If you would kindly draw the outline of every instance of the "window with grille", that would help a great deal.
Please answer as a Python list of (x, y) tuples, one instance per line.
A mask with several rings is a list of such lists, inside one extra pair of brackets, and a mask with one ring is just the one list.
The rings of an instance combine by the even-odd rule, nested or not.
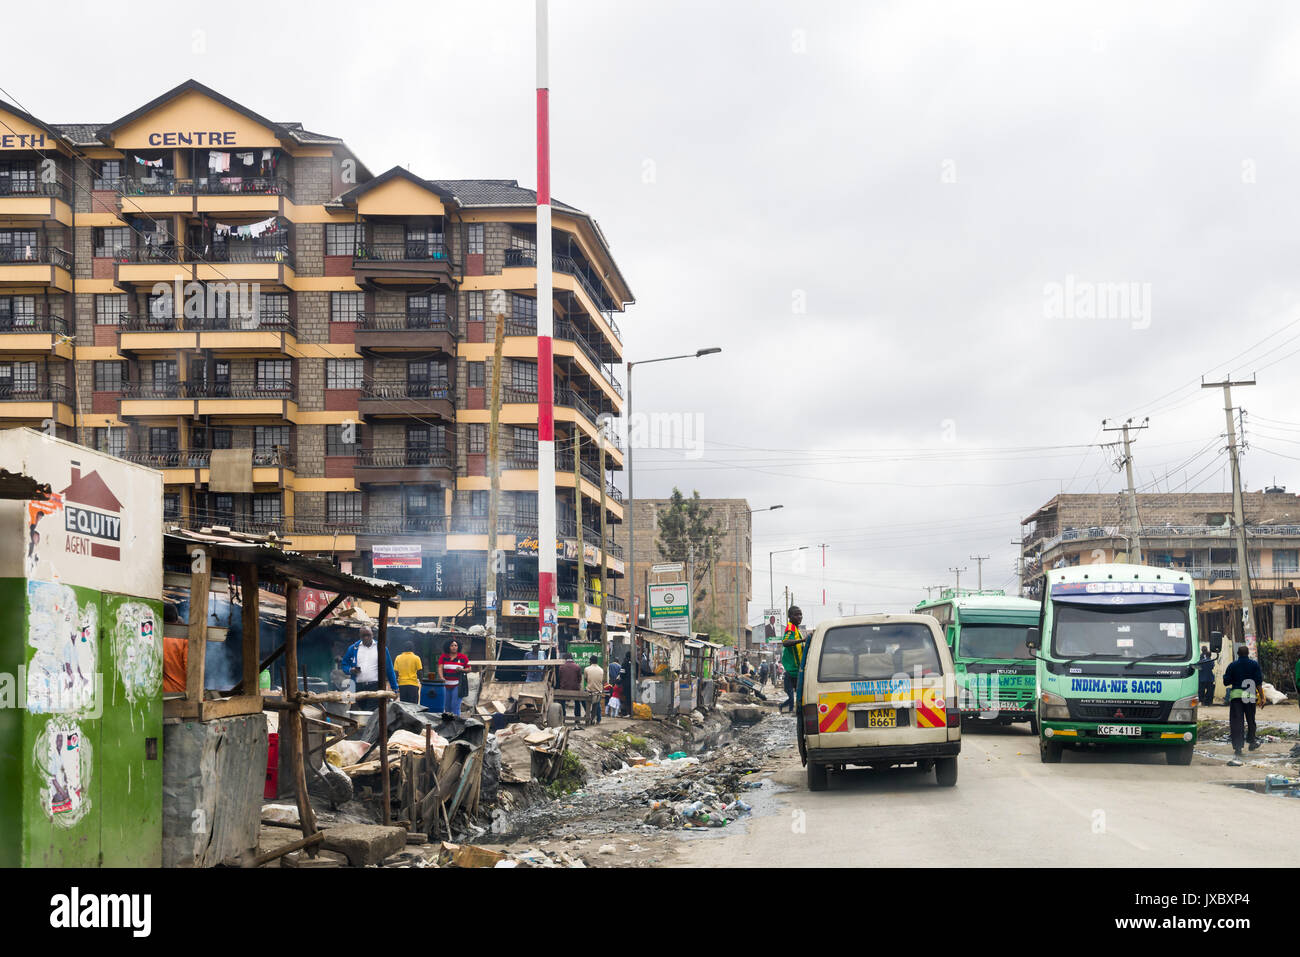
[(279, 524), (282, 515), (281, 494), (276, 492), (273, 493), (254, 493), (252, 502), (254, 522), (261, 524)]
[(361, 389), (363, 381), (363, 360), (357, 359), (327, 359), (326, 364), (326, 389)]
[(358, 224), (326, 224), (326, 256), (353, 256), (361, 229)]
[(95, 320), (96, 324), (113, 325), (119, 324), (122, 317), (128, 313), (128, 297), (124, 294), (95, 294)]
[(178, 450), (178, 429), (168, 427), (150, 427), (149, 432), (149, 451), (157, 453), (173, 452)]
[(485, 362), (470, 362), (467, 364), (468, 378), (468, 387), (473, 388), (485, 388)]
[(275, 323), (287, 320), (290, 310), (288, 293), (260, 293), (258, 302), (259, 316), (262, 323)]
[(524, 232), (517, 228), (511, 230), (511, 248), (529, 253), (535, 256), (536, 252), (536, 240), (535, 235), (530, 232)]
[(514, 426), (512, 438), (514, 452), (522, 454), (537, 454), (538, 429)]
[(178, 380), (177, 362), (173, 360), (157, 360), (152, 363), (151, 372), (154, 391), (169, 394), (177, 390)]
[(164, 518), (168, 520), (176, 520), (180, 518), (181, 514), (181, 505), (179, 493), (168, 493), (164, 495)]
[(162, 325), (170, 325), (175, 316), (175, 309), (172, 296), (170, 292), (155, 294), (149, 294), (147, 301), (147, 316), (153, 324)]
[(127, 450), (127, 429), (123, 428), (99, 427), (94, 429), (94, 437), (95, 447), (98, 451), (115, 456), (123, 456)]
[(483, 254), (485, 245), (484, 230), (483, 224), (469, 224), (467, 230), (467, 250), (468, 254)]
[(276, 448), (287, 449), (290, 444), (290, 426), (256, 426), (254, 430), (254, 452), (263, 455), (273, 452)]
[(94, 392), (123, 392), (127, 377), (127, 370), (126, 363), (122, 361), (95, 361), (93, 366), (94, 372)]
[(0, 399), (12, 395), (21, 395), (35, 393), (37, 384), (37, 371), (35, 362), (6, 362), (0, 364)]
[(292, 381), (292, 360), (258, 360), (256, 368), (257, 389), (272, 392), (286, 392), (291, 389)]
[[(360, 426), (355, 424), (349, 426), (341, 424), (339, 425), (326, 425), (326, 456), (355, 456), (360, 442)], [(344, 441), (345, 436), (350, 436), (353, 441), (349, 442)]]
[(1273, 571), (1277, 573), (1291, 573), (1300, 572), (1300, 551), (1293, 549), (1274, 549), (1272, 553)]
[(518, 391), (533, 393), (537, 392), (537, 368), (536, 363), (516, 360), (511, 363), (511, 388)]
[(120, 250), (127, 250), (131, 245), (131, 227), (97, 227), (94, 231), (94, 249), (93, 256), (101, 258), (112, 258), (117, 256)]
[(537, 316), (537, 303), (536, 298), (512, 293), (512, 317), (516, 322), (535, 324)]
[(536, 494), (529, 492), (514, 493), (515, 518), (518, 523), (525, 526), (536, 526), (538, 515), (538, 502)]
[(471, 514), (475, 516), (487, 516), (489, 507), (489, 492), (486, 490), (475, 490), (470, 493)]
[(35, 296), (18, 295), (20, 296), (0, 296), (0, 329), (10, 330), (35, 327)]
[(112, 190), (117, 189), (123, 176), (122, 160), (113, 159), (99, 161), (98, 165), (99, 169), (98, 176), (94, 179), (93, 188), (97, 190)]
[(362, 495), (358, 492), (326, 492), (327, 521), (332, 524), (359, 525), (362, 517)]
[(485, 297), (483, 292), (479, 291), (472, 291), (467, 294), (467, 312), (469, 320), (483, 320), (485, 316)]
[(338, 322), (359, 322), (364, 309), (364, 294), (359, 292), (333, 292), (331, 296), (331, 321)]
[(410, 516), (424, 517), (432, 513), (435, 500), (426, 486), (406, 486), (405, 491), (405, 513)]
[(483, 423), (469, 423), (467, 427), (468, 451), (474, 454), (487, 452), (487, 425)]

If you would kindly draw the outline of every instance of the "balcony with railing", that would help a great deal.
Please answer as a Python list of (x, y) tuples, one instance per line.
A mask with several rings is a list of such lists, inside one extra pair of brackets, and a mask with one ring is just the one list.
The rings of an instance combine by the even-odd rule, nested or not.
[(604, 356), (598, 342), (593, 342), (580, 331), (574, 323), (566, 319), (557, 319), (554, 325), (554, 338), (560, 341), (574, 343), (578, 349), (599, 372), (602, 378), (613, 388), (617, 395), (623, 396), (622, 384), (613, 373), (613, 364), (618, 358), (612, 351), (605, 351)]
[[(159, 470), (208, 469), (211, 465), (212, 449), (192, 448), (193, 449), (159, 451), (133, 450), (118, 453), (117, 458)], [(238, 449), (232, 451), (251, 451), (251, 463), (254, 469), (284, 469), (293, 470), (295, 466), (295, 456), (292, 450), (283, 448), (254, 448), (250, 450)]]
[[(70, 190), (61, 177), (49, 182), (43, 181), (39, 168), (21, 171), (24, 175), (0, 175), (0, 216), (37, 217), (52, 217), (54, 205), (48, 201), (57, 200), (66, 204), (70, 202)], [(32, 204), (24, 200), (46, 201)]]
[[(0, 402), (13, 403), (50, 403), (69, 404), (72, 400), (72, 390), (60, 383), (16, 378), (0, 380)], [(8, 417), (22, 414), (6, 408), (4, 415)]]
[(454, 480), (456, 460), (454, 449), (426, 446), (388, 447), (358, 449), (354, 465), (357, 481), (363, 484), (419, 484), (429, 482), (450, 483)]
[(446, 312), (409, 310), (405, 312), (365, 312), (358, 314), (358, 322), (354, 332), (354, 342), (358, 349), (376, 353), (410, 351), (455, 354), (458, 330), (455, 318)]
[[(1198, 540), (1218, 540), (1226, 544), (1232, 542), (1233, 532), (1231, 526), (1225, 525), (1161, 525), (1141, 526), (1140, 534), (1145, 547), (1154, 542), (1179, 542), (1190, 544)], [(1132, 538), (1132, 532), (1128, 526), (1092, 526), (1083, 528), (1068, 528), (1042, 542), (1043, 554), (1066, 542), (1107, 540)], [(1300, 538), (1300, 524), (1292, 525), (1275, 524), (1271, 525), (1246, 525), (1247, 538)]]
[(21, 243), (0, 243), (0, 281), (4, 281), (7, 275), (6, 266), (50, 266), (69, 271), (72, 267), (72, 257), (70, 251), (58, 246)]
[(420, 282), (435, 284), (453, 282), (455, 272), (449, 250), (444, 242), (432, 239), (408, 239), (400, 242), (359, 242), (353, 254), (353, 272), (358, 284), (374, 287), (386, 284), (399, 286)]
[(187, 381), (164, 380), (126, 383), (123, 388), (119, 414), (125, 416), (178, 415), (208, 415), (212, 414), (290, 417), (296, 415), (296, 387), (290, 379), (240, 379), (231, 380)]
[[(62, 316), (46, 313), (30, 314), (10, 314), (0, 315), (0, 351), (14, 353), (29, 352), (50, 353), (68, 334), (68, 324)], [(65, 343), (64, 358), (73, 358), (69, 351), (71, 343)]]
[(362, 416), (373, 418), (380, 417), (395, 417), (402, 418), (434, 416), (445, 421), (454, 421), (454, 391), (448, 379), (430, 379), (391, 383), (380, 383), (368, 382), (361, 388), (358, 400), (358, 410)]

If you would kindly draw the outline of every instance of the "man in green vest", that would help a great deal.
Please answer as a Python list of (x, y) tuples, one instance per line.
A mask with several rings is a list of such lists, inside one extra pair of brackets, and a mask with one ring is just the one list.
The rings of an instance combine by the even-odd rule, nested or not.
[(796, 707), (805, 640), (799, 628), (802, 621), (802, 610), (797, 606), (791, 606), (787, 612), (787, 625), (782, 640), (782, 666), (784, 673), (784, 687), (788, 698), (781, 706), (779, 710), (784, 711), (788, 705), (793, 714)]

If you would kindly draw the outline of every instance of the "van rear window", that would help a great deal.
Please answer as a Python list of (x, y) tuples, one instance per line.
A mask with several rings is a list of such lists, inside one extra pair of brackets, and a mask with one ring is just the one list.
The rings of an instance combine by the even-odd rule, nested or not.
[(917, 668), (923, 676), (942, 674), (942, 667), (932, 631), (928, 625), (915, 623), (897, 623), (876, 625), (849, 625), (832, 628), (823, 636), (818, 667), (818, 680), (822, 682), (876, 680), (902, 675), (910, 678)]

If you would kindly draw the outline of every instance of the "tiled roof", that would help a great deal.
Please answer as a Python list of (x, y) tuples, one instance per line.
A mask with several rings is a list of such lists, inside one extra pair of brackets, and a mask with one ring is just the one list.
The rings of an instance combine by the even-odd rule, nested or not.
[(88, 145), (102, 145), (96, 135), (96, 131), (101, 128), (103, 124), (91, 124), (78, 123), (74, 124), (50, 124), (53, 128), (75, 145), (81, 146)]
[(282, 122), (277, 124), (291, 135), (295, 141), (303, 144), (324, 145), (330, 145), (343, 144), (341, 138), (325, 134), (305, 130), (300, 122)]
[[(536, 191), (520, 186), (516, 180), (498, 179), (459, 179), (455, 180), (430, 180), (434, 186), (453, 193), (464, 208), (514, 206), (536, 206)], [(553, 198), (553, 207), (580, 214), (581, 210)]]

